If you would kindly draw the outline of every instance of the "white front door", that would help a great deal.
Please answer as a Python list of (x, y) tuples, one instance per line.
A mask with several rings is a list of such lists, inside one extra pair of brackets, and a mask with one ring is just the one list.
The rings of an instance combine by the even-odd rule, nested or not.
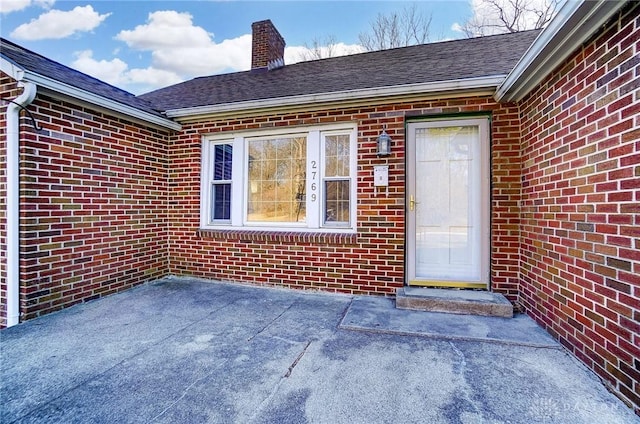
[(489, 132), (489, 120), (485, 118), (408, 123), (407, 172), (407, 275), (409, 285), (456, 287), (488, 288), (489, 278), (489, 189), (490, 185)]

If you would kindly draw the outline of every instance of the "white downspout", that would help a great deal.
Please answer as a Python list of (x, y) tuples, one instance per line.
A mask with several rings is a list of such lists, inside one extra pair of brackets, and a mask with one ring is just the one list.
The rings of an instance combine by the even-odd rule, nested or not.
[(37, 86), (29, 82), (18, 82), (18, 86), (24, 88), (23, 93), (7, 105), (6, 130), (7, 155), (6, 160), (6, 187), (7, 192), (6, 217), (6, 230), (7, 234), (6, 244), (7, 250), (6, 254), (7, 290), (6, 294), (7, 300), (7, 315), (6, 322), (8, 327), (18, 324), (20, 320), (20, 310), (19, 303), (20, 283), (19, 254), (20, 248), (19, 229), (20, 219), (19, 215), (20, 193), (20, 181), (19, 177), (20, 165), (19, 143), (20, 139), (20, 106), (25, 107), (34, 100), (37, 90)]

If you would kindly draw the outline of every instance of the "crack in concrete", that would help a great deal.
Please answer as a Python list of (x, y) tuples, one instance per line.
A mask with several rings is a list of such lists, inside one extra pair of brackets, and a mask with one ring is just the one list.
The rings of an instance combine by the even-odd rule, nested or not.
[[(215, 372), (215, 367), (211, 372), (207, 373), (201, 377), (196, 379), (183, 390), (182, 394), (163, 410), (151, 419), (150, 422), (155, 422), (180, 402), (195, 385), (200, 382), (203, 381)], [(229, 361), (225, 360), (218, 365), (219, 366)]]
[(293, 370), (297, 365), (304, 355), (308, 349), (312, 341), (307, 341), (303, 348), (296, 357), (292, 363), (288, 368), (287, 372), (278, 380), (269, 394), (260, 404), (248, 420), (248, 422), (254, 422), (260, 414), (274, 398), (278, 392), (285, 380), (289, 378)]
[(297, 303), (293, 302), (279, 314), (275, 317), (261, 329), (255, 334), (247, 339), (247, 341), (250, 341), (262, 333), (269, 327), (274, 323), (288, 311)]
[(286, 378), (290, 377), (291, 373), (298, 363), (302, 358), (306, 352), (308, 348), (312, 341), (308, 341), (301, 352), (298, 355), (289, 367), (287, 371), (284, 376), (284, 378)]
[[(210, 312), (205, 316), (189, 322), (188, 324), (181, 327), (139, 350), (128, 355), (117, 362), (112, 364), (103, 370), (85, 377), (85, 378), (64, 390), (59, 395), (31, 408), (26, 413), (10, 422), (14, 423), (26, 418), (37, 410), (52, 404), (58, 400), (63, 398), (67, 394), (90, 382), (98, 379), (129, 361), (146, 353), (187, 329), (207, 319), (213, 314), (234, 304), (238, 300), (235, 299)], [(189, 386), (189, 388), (198, 381), (197, 380)], [(182, 398), (186, 393), (187, 389), (181, 397)], [(166, 410), (161, 413), (166, 413)]]
[(449, 343), (454, 352), (459, 359), (459, 365), (457, 371), (461, 379), (459, 392), (462, 398), (466, 400), (473, 409), (475, 413), (481, 417), (483, 417), (483, 409), (474, 398), (473, 392), (470, 388), (465, 375), (467, 368), (467, 364), (466, 357), (463, 351), (458, 348), (453, 342), (449, 341)]

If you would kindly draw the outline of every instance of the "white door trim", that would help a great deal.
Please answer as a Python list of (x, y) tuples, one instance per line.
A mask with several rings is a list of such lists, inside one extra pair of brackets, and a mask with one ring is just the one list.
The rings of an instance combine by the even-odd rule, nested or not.
[[(406, 216), (406, 266), (406, 285), (412, 285), (464, 287), (489, 289), (490, 283), (490, 182), (491, 175), (490, 144), (490, 122), (489, 117), (475, 118), (446, 119), (412, 122), (407, 123), (407, 145)], [(481, 232), (479, 243), (480, 255), (480, 278), (472, 281), (460, 281), (453, 279), (422, 279), (416, 277), (416, 212), (420, 205), (420, 199), (416, 199), (416, 140), (415, 133), (416, 129), (450, 127), (455, 126), (477, 126), (479, 130), (480, 150), (480, 168), (481, 180), (480, 207), (479, 216)], [(412, 211), (412, 198), (416, 202)]]

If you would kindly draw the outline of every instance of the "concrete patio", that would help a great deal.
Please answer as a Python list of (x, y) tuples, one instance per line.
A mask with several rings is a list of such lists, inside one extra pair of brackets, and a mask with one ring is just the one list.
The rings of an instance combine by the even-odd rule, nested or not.
[(0, 332), (1, 352), (0, 395), (1, 423), (419, 423), (636, 423), (640, 419), (602, 385), (594, 375), (568, 354), (529, 318), (522, 315), (511, 318), (479, 317), (397, 310), (392, 299), (323, 294), (208, 282), (184, 278), (168, 278), (27, 322)]

